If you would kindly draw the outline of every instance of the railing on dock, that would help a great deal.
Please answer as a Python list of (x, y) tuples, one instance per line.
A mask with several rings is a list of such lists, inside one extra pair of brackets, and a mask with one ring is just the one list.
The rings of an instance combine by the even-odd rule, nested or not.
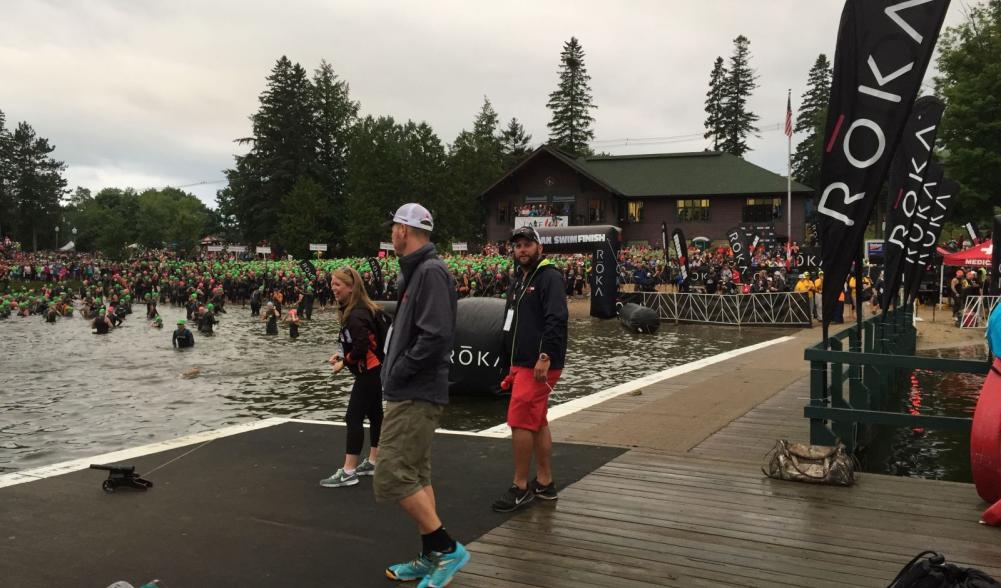
[(805, 359), (811, 363), (810, 402), (804, 409), (804, 416), (810, 419), (811, 444), (831, 445), (840, 440), (852, 452), (871, 441), (874, 425), (969, 430), (973, 420), (969, 418), (901, 413), (887, 410), (890, 401), (914, 369), (947, 372), (986, 374), (989, 368), (987, 361), (950, 359), (915, 356), (916, 338), (912, 306), (888, 312), (885, 319), (878, 315), (864, 321), (861, 335), (857, 326), (853, 326), (805, 350)]
[(742, 326), (749, 325), (803, 327), (811, 327), (811, 303), (809, 294), (788, 292), (749, 294), (722, 294), (631, 292), (619, 295), (623, 302), (634, 302), (654, 309), (661, 320), (668, 321)]

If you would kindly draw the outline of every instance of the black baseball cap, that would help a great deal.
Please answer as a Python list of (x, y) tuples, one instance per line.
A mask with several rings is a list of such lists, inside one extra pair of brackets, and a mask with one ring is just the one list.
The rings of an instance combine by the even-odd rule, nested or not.
[(530, 226), (524, 226), (514, 229), (508, 242), (513, 242), (520, 238), (525, 238), (540, 244), (540, 238), (535, 228)]

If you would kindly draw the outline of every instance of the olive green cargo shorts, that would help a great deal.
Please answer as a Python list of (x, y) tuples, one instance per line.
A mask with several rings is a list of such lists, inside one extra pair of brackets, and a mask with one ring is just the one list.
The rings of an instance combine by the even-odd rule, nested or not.
[(398, 502), (431, 485), (431, 448), (434, 432), (438, 426), (444, 406), (420, 400), (401, 401), (387, 401), (380, 438), (378, 459), (373, 482), (374, 493), (377, 502)]

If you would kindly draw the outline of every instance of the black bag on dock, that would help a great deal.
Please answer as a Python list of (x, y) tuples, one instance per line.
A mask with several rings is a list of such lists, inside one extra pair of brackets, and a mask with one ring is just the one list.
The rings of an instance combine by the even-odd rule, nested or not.
[(999, 588), (1001, 584), (982, 571), (972, 568), (962, 568), (953, 564), (945, 563), (945, 557), (933, 551), (924, 551), (911, 560), (900, 572), (887, 588)]

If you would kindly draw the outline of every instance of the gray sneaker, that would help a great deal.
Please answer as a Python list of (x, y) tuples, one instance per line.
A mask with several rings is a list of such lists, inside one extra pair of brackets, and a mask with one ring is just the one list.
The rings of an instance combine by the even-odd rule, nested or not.
[(352, 474), (345, 473), (343, 469), (338, 469), (333, 475), (320, 481), (320, 485), (326, 487), (338, 487), (355, 485), (359, 483), (357, 472)]
[(377, 465), (372, 463), (365, 457), (362, 462), (356, 467), (355, 474), (358, 476), (373, 476)]

